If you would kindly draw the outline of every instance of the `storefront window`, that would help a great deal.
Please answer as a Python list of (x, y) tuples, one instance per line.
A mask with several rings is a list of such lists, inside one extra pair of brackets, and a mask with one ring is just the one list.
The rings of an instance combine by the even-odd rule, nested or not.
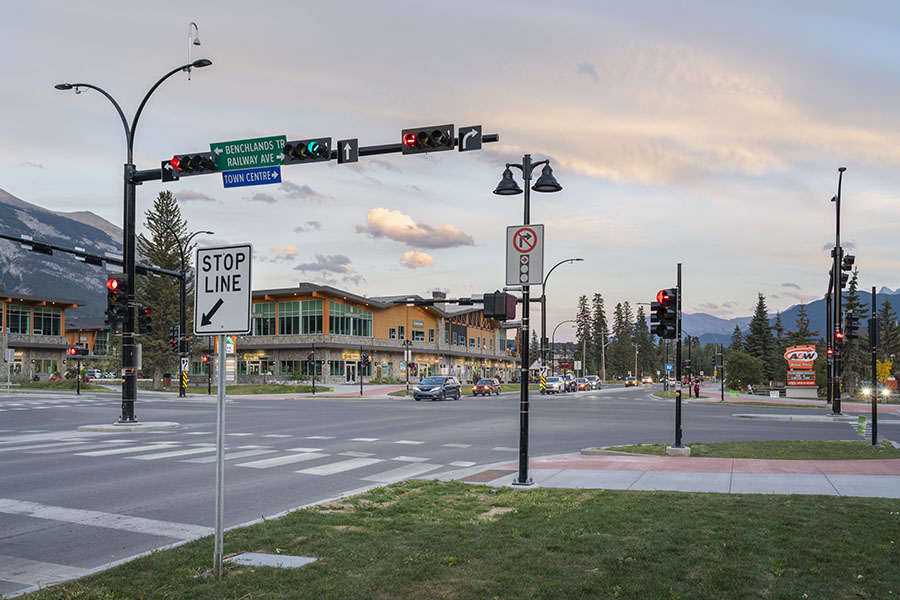
[(302, 310), (301, 333), (306, 334), (319, 334), (323, 333), (323, 300), (302, 301)]
[(61, 310), (56, 308), (34, 307), (34, 328), (33, 335), (56, 336), (60, 336)]
[(359, 308), (330, 301), (329, 310), (329, 326), (331, 335), (343, 335), (361, 337), (372, 337), (372, 312)]
[(252, 325), (251, 335), (258, 336), (267, 335), (275, 335), (275, 323), (276, 305), (273, 301), (272, 303), (261, 303), (253, 304), (251, 309)]
[(329, 361), (329, 375), (336, 377), (340, 377), (344, 376), (344, 361)]
[[(309, 361), (302, 360), (304, 361), (280, 361), (280, 374), (282, 375), (289, 376), (298, 372), (303, 376), (308, 377), (313, 370)], [(321, 361), (315, 361), (314, 364), (317, 378), (320, 378), (322, 374), (322, 365)]]
[(50, 375), (59, 371), (59, 360), (43, 359), (36, 359), (34, 362), (34, 370), (35, 374), (45, 374)]
[(278, 331), (279, 335), (295, 335), (300, 333), (300, 301), (278, 302)]
[(7, 313), (7, 328), (9, 333), (26, 334), (31, 334), (30, 323), (31, 309), (28, 307), (8, 306)]
[(93, 355), (107, 355), (109, 352), (109, 331), (99, 331), (95, 340), (92, 351)]

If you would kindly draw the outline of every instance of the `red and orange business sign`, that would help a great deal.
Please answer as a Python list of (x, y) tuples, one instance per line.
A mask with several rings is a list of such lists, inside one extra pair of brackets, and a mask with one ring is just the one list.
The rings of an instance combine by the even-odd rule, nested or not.
[(814, 345), (801, 345), (787, 348), (784, 354), (784, 358), (788, 361), (788, 365), (790, 369), (797, 369), (806, 370), (814, 368), (814, 362), (818, 355)]

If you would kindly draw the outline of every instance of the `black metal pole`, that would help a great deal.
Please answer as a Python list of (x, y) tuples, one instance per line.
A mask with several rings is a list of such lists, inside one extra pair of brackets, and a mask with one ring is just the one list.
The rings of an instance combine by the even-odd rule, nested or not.
[(76, 395), (80, 395), (81, 371), (81, 360), (77, 358), (76, 367)]
[(318, 362), (316, 356), (315, 349), (315, 345), (313, 342), (313, 359), (310, 364), (312, 371), (311, 377), (312, 379), (312, 394), (315, 395), (315, 388), (317, 372), (317, 366)]
[[(835, 251), (833, 271), (834, 285), (834, 314), (833, 321), (834, 333), (840, 331), (841, 325), (841, 306), (842, 302), (841, 283), (841, 265), (843, 254), (840, 242), (840, 213), (842, 178), (845, 167), (839, 167), (838, 191), (835, 197), (836, 208)], [(836, 388), (833, 393), (833, 415), (841, 415), (842, 369), (841, 353), (843, 349), (835, 347), (833, 374), (833, 378)]]
[(829, 406), (833, 404), (833, 374), (834, 352), (832, 325), (832, 293), (831, 289), (833, 282), (833, 266), (832, 269), (832, 281), (829, 282), (829, 291), (825, 294), (826, 308), (826, 337), (827, 341), (826, 346), (826, 402)]
[(724, 400), (725, 367), (724, 350), (724, 345), (719, 343), (720, 349), (720, 368), (721, 384), (720, 401), (724, 403)]
[(360, 387), (360, 396), (363, 397), (363, 386), (362, 367), (363, 359), (362, 361), (363, 352), (362, 345), (360, 345), (360, 359), (358, 363), (357, 370), (357, 376), (359, 377)]
[[(540, 346), (541, 362), (542, 372), (547, 366), (547, 349), (546, 326), (546, 301), (545, 290), (546, 276), (543, 284), (542, 282), (541, 299), (541, 335)], [(545, 378), (541, 377), (541, 390), (545, 390)]]
[[(123, 360), (122, 364), (123, 378), (120, 423), (136, 423), (134, 408), (137, 386), (137, 374), (135, 368), (134, 323), (135, 280), (135, 205), (136, 185), (132, 177), (135, 169), (134, 165), (128, 162), (124, 166), (124, 202), (123, 257), (125, 264), (127, 310), (123, 324), (122, 344), (123, 348)], [(131, 144), (134, 136), (129, 134), (129, 161), (131, 157)]]
[(186, 397), (186, 371), (182, 368), (184, 359), (187, 355), (186, 341), (187, 337), (186, 328), (186, 271), (184, 250), (176, 236), (176, 242), (178, 242), (181, 258), (181, 273), (182, 275), (180, 285), (180, 326), (181, 336), (179, 340), (179, 357), (181, 362), (179, 366), (179, 397)]
[(211, 373), (212, 355), (211, 357), (212, 349), (212, 339), (213, 338), (209, 337), (208, 349), (207, 358), (208, 358), (207, 363), (208, 385), (208, 395), (211, 395)]
[[(876, 338), (877, 327), (873, 325), (869, 327), (871, 352), (871, 372), (872, 376), (871, 389), (871, 417), (872, 435), (871, 442), (873, 446), (877, 445), (877, 400), (878, 396), (877, 381), (877, 359), (876, 354), (878, 341)], [(870, 319), (873, 319), (873, 324), (877, 324), (876, 305), (876, 289), (873, 285), (872, 289), (871, 314)]]
[[(533, 481), (528, 476), (529, 405), (528, 388), (528, 366), (530, 323), (529, 318), (530, 298), (529, 285), (522, 285), (522, 326), (520, 330), (522, 339), (520, 346), (521, 355), (520, 378), (520, 441), (518, 478), (512, 483), (516, 485), (532, 485)], [(532, 164), (530, 154), (524, 154), (522, 167), (524, 182), (524, 216), (523, 225), (530, 225), (530, 184)]]
[(681, 367), (682, 352), (681, 327), (682, 288), (681, 263), (677, 263), (677, 288), (678, 292), (677, 301), (676, 367), (676, 395), (675, 418), (675, 442), (674, 447), (679, 448), (683, 448), (682, 439), (682, 432), (681, 423), (682, 419), (681, 410), (682, 390)]

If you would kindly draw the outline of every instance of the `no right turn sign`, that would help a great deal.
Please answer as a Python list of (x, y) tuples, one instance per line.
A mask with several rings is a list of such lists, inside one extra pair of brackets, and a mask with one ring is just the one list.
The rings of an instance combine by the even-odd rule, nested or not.
[(543, 283), (543, 267), (544, 225), (521, 225), (507, 227), (507, 254), (506, 285), (537, 285)]

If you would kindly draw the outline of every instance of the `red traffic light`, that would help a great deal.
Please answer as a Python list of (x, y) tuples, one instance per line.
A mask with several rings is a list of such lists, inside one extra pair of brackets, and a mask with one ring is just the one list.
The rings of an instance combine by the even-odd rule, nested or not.
[(844, 339), (844, 335), (843, 332), (839, 331), (835, 333), (835, 339), (838, 340), (842, 340)]
[(409, 148), (415, 148), (417, 145), (417, 137), (415, 133), (411, 132), (406, 132), (403, 136), (402, 140), (403, 144)]
[(143, 307), (142, 310), (143, 314), (146, 315), (151, 315), (153, 311), (152, 308), (148, 307)]
[(182, 170), (180, 166), (181, 162), (180, 158), (176, 156), (171, 159), (169, 163), (173, 169), (181, 171)]
[(109, 278), (106, 285), (108, 289), (114, 291), (118, 290), (122, 282), (116, 278)]
[(72, 356), (76, 355), (77, 353), (77, 348), (75, 347), (69, 347), (68, 350), (68, 354)]
[(662, 304), (667, 303), (670, 299), (670, 297), (667, 290), (660, 290), (656, 297), (658, 302)]
[(826, 354), (829, 356), (830, 356), (834, 354), (834, 350), (830, 348), (826, 350)]
[(209, 356), (207, 355), (203, 355), (201, 359), (202, 362), (205, 363), (209, 362)]

